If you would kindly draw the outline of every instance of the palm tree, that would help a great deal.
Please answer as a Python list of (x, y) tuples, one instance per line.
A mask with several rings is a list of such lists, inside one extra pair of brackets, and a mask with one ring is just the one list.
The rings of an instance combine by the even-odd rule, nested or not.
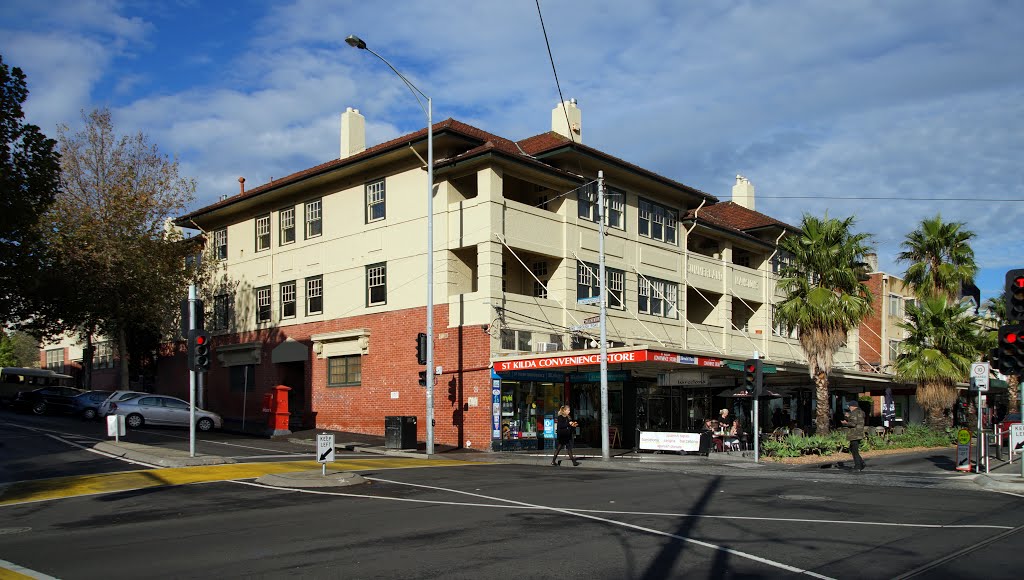
[(962, 222), (943, 222), (940, 214), (933, 218), (922, 220), (919, 228), (909, 233), (901, 246), (906, 249), (897, 256), (897, 261), (910, 263), (904, 275), (904, 281), (913, 287), (918, 297), (944, 296), (951, 301), (957, 299), (963, 283), (972, 281), (978, 269), (974, 259), (974, 253), (968, 242), (976, 236), (973, 232), (965, 229)]
[(956, 383), (967, 380), (971, 364), (975, 362), (980, 341), (977, 317), (969, 312), (970, 305), (947, 301), (945, 297), (927, 297), (915, 304), (907, 304), (907, 322), (898, 325), (908, 333), (893, 364), (897, 380), (917, 383), (917, 401), (925, 411), (927, 425), (938, 428), (951, 427), (952, 417), (946, 412), (956, 401)]
[(822, 219), (805, 214), (802, 220), (801, 235), (784, 238), (779, 246), (791, 256), (790, 262), (782, 270), (779, 284), (788, 294), (776, 307), (775, 321), (798, 329), (801, 346), (808, 360), (809, 373), (816, 386), (816, 433), (827, 434), (829, 429), (829, 377), (835, 353), (847, 340), (850, 330), (858, 326), (872, 311), (872, 297), (864, 281), (868, 267), (862, 258), (873, 249), (869, 245), (870, 235), (852, 233), (854, 218), (838, 219), (826, 216)]
[[(986, 300), (985, 307), (995, 319), (995, 328), (1010, 323), (1007, 314), (1006, 302), (1001, 298), (990, 298)], [(1018, 398), (1019, 378), (1016, 374), (1006, 375), (1008, 402), (1008, 406), (1012, 409), (1018, 409)], [(995, 348), (998, 344), (998, 338), (996, 330), (991, 330), (988, 334), (986, 342), (982, 352), (987, 354), (991, 348)]]

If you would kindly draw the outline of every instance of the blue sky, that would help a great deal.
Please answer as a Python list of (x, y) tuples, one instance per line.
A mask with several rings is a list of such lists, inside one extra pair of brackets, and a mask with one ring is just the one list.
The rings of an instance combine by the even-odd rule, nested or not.
[[(1024, 217), (1024, 34), (1024, 3), (1012, 0), (681, 1), (543, 0), (541, 5), (564, 98), (576, 98), (583, 113), (583, 142), (728, 201), (736, 173), (756, 184), (758, 210), (796, 225), (804, 212), (857, 217), (859, 230), (874, 234), (882, 270), (899, 275), (906, 266), (894, 262), (901, 241), (922, 219), (939, 213), (979, 234), (973, 245), (983, 272), (978, 280), (984, 298), (999, 294), (1006, 269), (1024, 266), (1024, 251), (1005, 249), (1009, 238), (1020, 248)], [(165, 152), (180, 157), (183, 172), (199, 181), (197, 207), (238, 191), (237, 177), (245, 176), (249, 188), (338, 156), (339, 114), (351, 105), (366, 115), (368, 145), (419, 129), (425, 120), (408, 91), (382, 63), (342, 42), (347, 35), (357, 33), (433, 99), (435, 120), (452, 117), (508, 138), (521, 139), (550, 129), (550, 111), (559, 100), (534, 1), (236, 1), (7, 0), (0, 5), (0, 51), (6, 63), (26, 71), (31, 93), (26, 109), (29, 119), (54, 136), (58, 122), (77, 127), (82, 110), (109, 106), (120, 132), (142, 131)]]

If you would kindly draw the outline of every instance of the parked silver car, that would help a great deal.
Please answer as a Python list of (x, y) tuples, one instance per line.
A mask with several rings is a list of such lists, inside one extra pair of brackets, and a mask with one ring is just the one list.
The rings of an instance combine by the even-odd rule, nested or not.
[(117, 390), (110, 394), (100, 405), (97, 410), (98, 417), (105, 417), (106, 415), (111, 414), (111, 404), (126, 400), (147, 394), (147, 393), (139, 391), (123, 390)]
[[(189, 426), (189, 403), (179, 398), (163, 395), (154, 395), (147, 394), (111, 404), (110, 414), (124, 416), (127, 427), (135, 429), (146, 425)], [(218, 414), (198, 408), (195, 409), (196, 427), (199, 431), (209, 431), (215, 428), (222, 428), (222, 419)]]

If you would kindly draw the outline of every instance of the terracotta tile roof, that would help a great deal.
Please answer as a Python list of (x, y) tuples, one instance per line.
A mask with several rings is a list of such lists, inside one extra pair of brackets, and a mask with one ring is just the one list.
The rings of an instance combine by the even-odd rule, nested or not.
[(797, 233), (799, 229), (761, 213), (741, 206), (731, 201), (727, 201), (706, 206), (698, 211), (694, 209), (688, 210), (684, 216), (683, 220), (693, 220), (696, 214), (696, 220), (718, 227), (743, 233), (747, 231), (769, 227), (778, 227)]
[[(590, 147), (580, 144), (572, 144), (568, 138), (553, 132), (548, 132), (517, 142), (507, 139), (453, 119), (449, 118), (434, 124), (434, 138), (445, 133), (454, 133), (480, 142), (478, 146), (449, 159), (435, 159), (435, 167), (441, 167), (449, 163), (464, 160), (478, 155), (496, 151), (570, 177), (577, 177), (571, 173), (557, 169), (546, 163), (535, 159), (534, 155), (569, 145), (585, 152), (604, 158), (670, 185), (704, 197), (713, 203), (718, 200), (714, 196), (664, 177)], [(362, 152), (342, 159), (335, 159), (252, 188), (191, 212), (176, 219), (176, 223), (187, 226), (191, 219), (304, 179), (328, 172), (404, 146), (408, 143), (426, 139), (426, 127), (419, 130), (368, 148)]]
[[(226, 198), (177, 218), (178, 223), (186, 222), (192, 218), (261, 194), (270, 190), (348, 165), (352, 164), (389, 150), (401, 147), (410, 142), (425, 139), (427, 131), (425, 127), (420, 130), (368, 148), (360, 153), (341, 159), (335, 159), (272, 181)], [(435, 137), (443, 132), (454, 132), (484, 142), (490, 141), (494, 143), (494, 148), (512, 154), (522, 155), (514, 142), (453, 119), (449, 118), (434, 124), (433, 128)]]
[(517, 142), (529, 155), (537, 155), (567, 146), (572, 147), (599, 157), (602, 157), (633, 171), (644, 174), (669, 185), (686, 190), (692, 193), (705, 198), (711, 203), (717, 202), (718, 198), (710, 194), (658, 174), (601, 151), (580, 143), (575, 143), (563, 135), (550, 131)]

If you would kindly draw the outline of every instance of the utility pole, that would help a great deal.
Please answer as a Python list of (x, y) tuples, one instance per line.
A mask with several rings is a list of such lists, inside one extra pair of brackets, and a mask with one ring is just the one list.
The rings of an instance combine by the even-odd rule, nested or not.
[(609, 419), (607, 364), (607, 301), (605, 245), (605, 187), (603, 170), (599, 170), (597, 183), (598, 195), (599, 251), (600, 327), (600, 405), (601, 427), (602, 461), (610, 461)]

